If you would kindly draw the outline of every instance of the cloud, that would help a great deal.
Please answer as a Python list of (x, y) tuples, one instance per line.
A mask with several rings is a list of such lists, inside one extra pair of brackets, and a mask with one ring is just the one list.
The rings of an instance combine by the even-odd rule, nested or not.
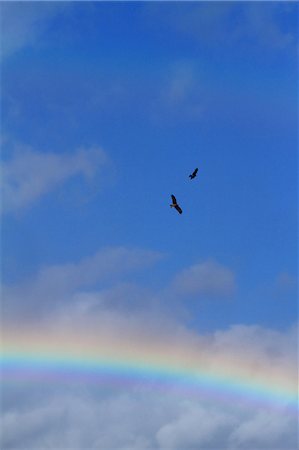
[[(173, 317), (180, 315), (186, 321), (190, 319), (188, 308), (183, 300), (190, 296), (200, 300), (224, 298), (234, 295), (236, 288), (235, 276), (232, 270), (214, 261), (210, 260), (188, 267), (175, 275), (172, 281), (156, 290), (153, 286), (144, 287), (136, 283), (136, 272), (152, 266), (165, 257), (161, 252), (150, 250), (120, 246), (103, 248), (99, 250), (94, 254), (78, 261), (41, 267), (35, 275), (15, 285), (3, 285), (3, 312), (5, 317), (33, 321), (59, 309), (63, 317), (72, 315), (67, 305), (71, 304), (74, 312), (83, 320), (84, 316), (92, 311), (97, 314), (107, 304), (112, 305), (115, 311), (119, 310), (138, 311), (146, 316), (150, 313), (154, 313), (154, 320), (160, 324), (160, 319), (157, 311), (169, 312)], [(130, 273), (135, 274), (128, 279)]]
[[(268, 385), (297, 387), (297, 326), (292, 327), (284, 331), (269, 329), (255, 325), (236, 324), (228, 328), (203, 334), (198, 330), (190, 329), (184, 320), (170, 309), (165, 308), (163, 292), (154, 292), (126, 279), (128, 274), (151, 265), (161, 258), (160, 253), (142, 249), (117, 247), (103, 249), (79, 262), (43, 267), (32, 280), (11, 288), (10, 296), (4, 300), (11, 306), (15, 302), (11, 317), (5, 322), (1, 335), (4, 347), (11, 341), (16, 342), (21, 353), (28, 340), (30, 346), (64, 354), (76, 351), (84, 357), (93, 352), (124, 360), (140, 358), (144, 364), (175, 364), (185, 368), (195, 363), (209, 372), (242, 380), (243, 376), (250, 380), (267, 380)], [(268, 407), (248, 396), (231, 396), (221, 392), (207, 392), (193, 388), (185, 390), (175, 383), (162, 385), (153, 378), (126, 381), (109, 377), (105, 381), (96, 379), (76, 380), (75, 375), (68, 378), (44, 378), (33, 383), (22, 378), (16, 383), (5, 384), (2, 402), (2, 438), (1, 448), (30, 449), (50, 448), (139, 450), (168, 448), (174, 450), (193, 448), (204, 450), (219, 448), (223, 450), (280, 448), (294, 450), (297, 442), (297, 417), (287, 409), (287, 401), (283, 401), (275, 408)], [(204, 287), (204, 292), (219, 293), (227, 283), (222, 280), (233, 279), (231, 270), (217, 263), (209, 261), (185, 269), (187, 274), (193, 274), (193, 267), (201, 267), (195, 271), (201, 280), (211, 277), (213, 284)], [(30, 303), (34, 322), (23, 313)], [(187, 287), (195, 281), (187, 277)], [(44, 307), (44, 315), (37, 311)]]
[(296, 40), (296, 24), (292, 19), (296, 14), (296, 6), (288, 4), (275, 4), (271, 2), (262, 4), (253, 2), (228, 3), (224, 2), (207, 2), (190, 4), (176, 4), (171, 7), (152, 4), (146, 7), (143, 13), (152, 18), (152, 23), (166, 24), (171, 29), (188, 39), (194, 40), (200, 45), (211, 49), (220, 45), (224, 48), (240, 43), (245, 44), (242, 48), (259, 45), (264, 49), (281, 50), (294, 47)]
[(277, 277), (275, 285), (276, 290), (281, 294), (285, 294), (294, 292), (296, 291), (298, 282), (297, 277), (292, 275), (287, 272), (281, 272)]
[(244, 355), (248, 365), (251, 366), (252, 375), (255, 376), (259, 369), (265, 365), (269, 367), (268, 381), (271, 382), (271, 373), (277, 373), (285, 369), (291, 373), (295, 374), (297, 362), (297, 327), (290, 327), (287, 333), (265, 328), (257, 325), (245, 325), (237, 324), (224, 331), (222, 330), (215, 331), (212, 343), (212, 349), (216, 354), (220, 355), (229, 348), (231, 355)]
[(235, 275), (232, 270), (212, 260), (197, 264), (185, 269), (175, 277), (173, 284), (173, 288), (175, 291), (184, 295), (191, 295), (201, 297), (224, 297), (233, 295), (236, 289)]
[[(73, 295), (83, 291), (99, 284), (105, 285), (109, 281), (121, 280), (124, 275), (150, 266), (162, 258), (162, 254), (156, 251), (146, 250), (135, 248), (117, 247), (103, 248), (91, 256), (87, 257), (76, 263), (70, 263), (48, 266), (41, 268), (37, 274), (33, 278), (17, 285), (3, 287), (3, 310), (13, 316), (32, 317), (39, 317), (41, 313), (49, 313), (50, 309), (56, 311), (56, 307), (65, 308)], [(120, 293), (124, 293), (123, 287)], [(85, 297), (84, 302), (88, 304)]]
[[(88, 388), (81, 391), (67, 388), (58, 395), (50, 397), (45, 389), (41, 406), (36, 405), (30, 409), (25, 405), (13, 412), (4, 414), (2, 425), (4, 432), (2, 436), (3, 449), (36, 449), (40, 448), (99, 449), (138, 450), (153, 449), (162, 450), (167, 449), (178, 450), (195, 448), (199, 450), (217, 449), (226, 450), (247, 449), (272, 450), (276, 449), (293, 450), (297, 447), (295, 418), (269, 411), (264, 414), (254, 411), (242, 411), (232, 407), (228, 410), (220, 406), (200, 403), (194, 400), (184, 400), (166, 393), (162, 395), (136, 387), (116, 390), (105, 395), (100, 388), (88, 392)], [(270, 425), (277, 425), (276, 431)], [(265, 436), (267, 431), (274, 434)]]
[[(15, 387), (7, 386), (2, 403), (2, 448), (29, 449), (46, 448), (61, 448), (84, 449), (89, 448), (112, 449), (168, 449), (177, 450), (193, 448), (205, 450), (218, 448), (222, 450), (251, 449), (276, 449), (295, 450), (297, 443), (297, 417), (283, 407), (276, 409), (265, 408), (237, 398), (222, 401), (219, 396), (205, 396), (195, 392), (181, 392), (174, 386), (165, 386), (161, 392), (153, 382), (145, 383), (140, 380), (126, 385), (122, 382), (114, 384), (112, 380), (102, 383), (74, 382), (68, 379), (66, 383), (46, 383), (44, 379), (42, 384), (37, 383), (20, 382)], [(210, 361), (214, 360), (216, 366), (221, 357), (228, 358), (232, 353), (241, 367), (250, 360), (256, 371), (277, 372), (279, 366), (286, 376), (293, 379), (292, 383), (296, 386), (297, 369), (293, 356), (296, 350), (295, 327), (283, 332), (257, 327), (249, 327), (241, 325), (204, 336), (197, 332), (186, 329), (184, 336), (178, 332), (182, 324), (173, 322), (172, 328), (167, 333), (170, 344), (173, 336), (180, 336), (175, 346), (181, 345), (187, 352), (191, 346), (209, 355)], [(131, 346), (142, 344), (144, 337), (139, 326), (141, 322), (137, 313), (134, 318), (123, 314), (123, 321), (127, 321), (127, 328), (118, 329), (118, 321), (110, 321), (110, 337), (107, 343), (111, 345), (112, 337), (116, 335), (119, 347), (125, 344), (130, 334)], [(83, 345), (83, 338), (89, 330), (88, 324), (78, 328), (79, 320), (65, 326), (61, 335), (60, 346), (76, 337), (77, 345)], [(165, 345), (165, 332), (162, 325), (149, 333), (150, 323), (143, 320), (143, 329), (148, 328), (148, 342), (155, 342), (162, 350)], [(41, 341), (48, 342), (50, 325), (42, 325), (37, 333)], [(98, 337), (106, 319), (101, 310), (98, 315)], [(269, 340), (277, 350), (276, 354), (267, 350)], [(53, 317), (53, 328), (57, 321)], [(115, 313), (115, 318), (120, 316), (119, 312)], [(89, 351), (87, 345), (82, 351)], [(146, 357), (148, 348), (144, 347)], [(113, 307), (110, 312), (113, 317)]]
[(66, 7), (61, 3), (54, 3), (44, 2), (40, 3), (20, 2), (1, 2), (1, 33), (2, 37), (1, 50), (1, 59), (11, 56), (16, 52), (28, 46), (34, 45), (40, 41), (44, 34), (48, 29), (52, 20), (58, 15), (66, 11)]
[[(21, 439), (21, 446), (26, 447), (34, 437), (46, 433), (48, 434), (51, 429), (62, 431), (61, 427), (63, 422), (63, 412), (51, 401), (51, 406), (47, 405), (37, 406), (30, 411), (25, 413), (20, 411), (13, 411), (5, 415), (2, 425), (3, 429), (5, 429), (4, 448), (19, 448)], [(16, 429), (18, 429), (18, 433), (14, 433)]]
[(5, 213), (15, 213), (29, 207), (43, 196), (55, 190), (74, 177), (83, 176), (85, 180), (89, 180), (93, 178), (99, 169), (108, 164), (109, 160), (105, 152), (100, 148), (95, 147), (86, 149), (82, 148), (70, 153), (60, 153), (40, 152), (32, 149), (32, 148), (19, 145), (15, 150), (12, 156), (2, 162), (2, 186), (3, 196), (2, 211)]
[(152, 121), (160, 123), (166, 121), (172, 123), (177, 120), (186, 122), (197, 121), (201, 119), (205, 110), (204, 97), (203, 93), (204, 89), (199, 68), (194, 61), (187, 59), (181, 59), (166, 65), (156, 81), (149, 94), (148, 87), (143, 87), (143, 95), (148, 98), (147, 102), (148, 112)]
[[(232, 448), (238, 448), (243, 449), (254, 448), (271, 449), (269, 450), (284, 448), (283, 441), (288, 442), (293, 433), (292, 426), (294, 426), (287, 415), (281, 417), (280, 415), (264, 411), (258, 411), (257, 413), (241, 423), (239, 423), (235, 430), (232, 431), (230, 438), (230, 444)], [(293, 437), (293, 445), (296, 446), (296, 441)]]
[(171, 103), (179, 103), (184, 100), (190, 91), (193, 85), (194, 81), (194, 74), (191, 68), (187, 66), (183, 66), (176, 69), (170, 81), (167, 94), (168, 98)]
[[(134, 281), (136, 274), (132, 279), (127, 278), (129, 274), (151, 266), (165, 257), (161, 252), (150, 250), (120, 246), (103, 248), (79, 261), (41, 267), (35, 275), (15, 285), (3, 285), (3, 310), (5, 315), (22, 317), (30, 320), (48, 314), (50, 310), (65, 309), (66, 315), (70, 314), (68, 304), (77, 305), (77, 313), (82, 319), (84, 312), (96, 311), (105, 304), (113, 305), (116, 310), (126, 308), (130, 310), (141, 310), (146, 304), (145, 315), (151, 310), (161, 309), (162, 305), (164, 313), (171, 310), (173, 315), (179, 314), (187, 320), (188, 316), (186, 308), (181, 300), (186, 297), (191, 296), (201, 299), (223, 298), (232, 296), (236, 290), (235, 276), (232, 270), (214, 261), (210, 260), (188, 267), (175, 275), (172, 281), (163, 287), (158, 289), (140, 286)], [(159, 320), (158, 315), (155, 320)]]
[[(278, 4), (271, 4), (248, 4), (245, 10), (245, 30), (238, 32), (242, 35), (243, 34), (251, 37), (257, 41), (262, 45), (269, 48), (280, 50), (284, 50), (291, 46), (293, 47), (296, 41), (296, 28), (286, 28), (284, 21), (290, 19), (296, 12), (294, 5)], [(296, 25), (294, 21), (292, 25)]]
[(215, 442), (221, 442), (220, 439), (225, 433), (229, 433), (231, 429), (237, 422), (235, 417), (230, 414), (196, 405), (195, 402), (190, 401), (182, 405), (183, 407), (174, 421), (163, 426), (157, 433), (157, 439), (159, 444), (159, 448), (165, 449), (202, 448), (207, 449), (214, 445)]

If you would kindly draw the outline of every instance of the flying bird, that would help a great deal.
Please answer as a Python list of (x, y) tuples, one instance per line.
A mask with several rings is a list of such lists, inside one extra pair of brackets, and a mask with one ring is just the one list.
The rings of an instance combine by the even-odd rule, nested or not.
[(196, 177), (198, 170), (198, 168), (196, 168), (190, 176), (189, 174), (189, 176), (191, 180)]
[(182, 214), (182, 210), (180, 206), (178, 204), (176, 199), (174, 195), (171, 195), (172, 200), (172, 204), (170, 205), (171, 209), (173, 207), (181, 214)]

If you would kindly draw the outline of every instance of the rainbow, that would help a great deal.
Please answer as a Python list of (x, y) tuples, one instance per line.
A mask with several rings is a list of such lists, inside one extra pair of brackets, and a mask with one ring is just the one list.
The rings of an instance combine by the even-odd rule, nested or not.
[(114, 337), (106, 333), (95, 336), (77, 333), (58, 333), (32, 332), (27, 330), (23, 332), (4, 332), (1, 345), (1, 368), (2, 382), (7, 383), (39, 381), (43, 383), (78, 381), (87, 383), (136, 383), (156, 389), (187, 393), (202, 398), (244, 402), (298, 412), (298, 396), (296, 371), (267, 364), (239, 354), (227, 353), (223, 355), (210, 354), (205, 345), (181, 343), (162, 342), (157, 339), (148, 339), (138, 336)]

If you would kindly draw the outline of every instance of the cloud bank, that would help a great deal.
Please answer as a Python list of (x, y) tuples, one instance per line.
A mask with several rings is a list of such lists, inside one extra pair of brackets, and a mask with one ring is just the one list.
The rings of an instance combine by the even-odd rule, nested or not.
[[(2, 448), (35, 449), (40, 448), (107, 449), (170, 449), (177, 450), (193, 448), (205, 450), (214, 448), (227, 450), (244, 449), (276, 449), (295, 450), (297, 443), (297, 416), (282, 404), (279, 408), (265, 407), (237, 397), (225, 399), (199, 391), (182, 391), (174, 384), (160, 388), (155, 381), (136, 380), (130, 383), (115, 383), (112, 379), (98, 382), (78, 381), (72, 377), (65, 379), (38, 378), (33, 381), (20, 380), (13, 388), (8, 384), (4, 392), (2, 408)], [(127, 316), (110, 310), (108, 347), (114, 337), (118, 343), (114, 350), (129, 339), (132, 346), (143, 342), (146, 328), (149, 342), (155, 341), (163, 348), (167, 339), (173, 342), (173, 348), (181, 346), (187, 350), (201, 345), (201, 351), (208, 354), (211, 363), (231, 354), (240, 363), (252, 364), (253, 374), (264, 370), (275, 375), (280, 367), (296, 387), (296, 368), (294, 362), (294, 354), (297, 330), (293, 328), (283, 333), (257, 327), (238, 326), (205, 336), (186, 330), (182, 333), (182, 324), (173, 322), (171, 330), (166, 333), (163, 328), (151, 329), (151, 321), (146, 321), (136, 314), (133, 321)], [(73, 342), (71, 327), (76, 331), (76, 348), (90, 330), (86, 325), (77, 328), (79, 320), (64, 324), (57, 352), (66, 341)], [(100, 349), (102, 325), (108, 316), (104, 314), (106, 307), (98, 314), (98, 345)], [(41, 340), (45, 338), (51, 327), (49, 323), (39, 335)], [(27, 338), (26, 330), (18, 330), (19, 336), (23, 335), (23, 344)], [(144, 356), (146, 360), (148, 347), (144, 346)], [(268, 349), (270, 340), (275, 354)], [(123, 327), (119, 328), (121, 316)], [(52, 332), (56, 325), (52, 322)], [(91, 350), (86, 346), (85, 351)]]
[[(157, 361), (170, 367), (173, 363), (182, 368), (198, 364), (212, 375), (232, 376), (235, 381), (245, 376), (247, 380), (263, 380), (264, 386), (290, 386), (295, 389), (297, 385), (297, 326), (280, 332), (255, 325), (236, 324), (228, 328), (204, 334), (189, 327), (182, 317), (163, 305), (166, 300), (161, 292), (155, 292), (129, 280), (127, 275), (156, 263), (162, 257), (159, 253), (146, 250), (119, 247), (102, 250), (76, 263), (44, 267), (28, 284), (11, 287), (11, 291), (6, 291), (6, 302), (14, 307), (13, 313), (6, 323), (1, 335), (4, 348), (13, 345), (25, 352), (27, 342), (32, 351), (36, 345), (45, 356), (50, 353), (70, 355), (77, 351), (84, 356), (101, 354), (117, 360), (130, 358), (142, 360), (145, 368)], [(267, 405), (252, 398), (218, 392), (182, 388), (174, 383), (159, 385), (159, 378), (133, 379), (129, 382), (111, 377), (101, 380), (78, 379), (70, 374), (65, 378), (37, 377), (33, 383), (20, 373), (18, 383), (6, 381), (2, 405), (2, 449), (70, 448), (75, 449), (168, 449), (177, 450), (194, 448), (198, 450), (217, 449), (231, 450), (242, 449), (276, 449), (295, 450), (297, 443), (297, 415), (289, 410), (287, 401)], [(232, 271), (216, 262), (207, 261), (187, 268), (176, 276), (172, 281), (194, 289), (219, 295), (221, 287), (226, 295), (235, 284)], [(32, 317), (26, 317), (24, 311), (31, 302)], [(214, 283), (206, 285), (204, 281), (211, 275)], [(38, 302), (45, 304), (41, 315)]]

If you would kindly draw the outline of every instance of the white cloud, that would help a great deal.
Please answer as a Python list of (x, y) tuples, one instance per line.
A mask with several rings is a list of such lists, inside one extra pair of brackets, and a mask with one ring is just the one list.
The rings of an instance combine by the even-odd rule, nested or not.
[[(18, 343), (20, 349), (35, 345), (46, 352), (51, 348), (65, 354), (75, 351), (85, 356), (92, 352), (101, 352), (111, 358), (139, 358), (150, 366), (154, 357), (158, 364), (175, 364), (184, 369), (195, 362), (211, 373), (231, 377), (235, 380), (263, 380), (273, 386), (288, 386), (295, 389), (297, 385), (297, 326), (282, 332), (257, 326), (236, 325), (226, 329), (203, 334), (188, 327), (181, 317), (164, 308), (163, 292), (156, 294), (123, 279), (124, 274), (148, 266), (161, 258), (160, 253), (144, 250), (119, 247), (102, 250), (76, 263), (42, 268), (31, 282), (16, 289), (6, 301), (15, 303), (11, 321), (6, 322), (1, 336), (4, 347), (11, 340)], [(288, 400), (282, 400), (278, 407), (270, 408), (248, 395), (244, 397), (220, 391), (213, 392), (171, 384), (160, 384), (160, 379), (150, 378), (147, 383), (140, 379), (127, 381), (109, 376), (105, 382), (93, 377), (77, 381), (75, 376), (65, 378), (49, 378), (31, 383), (21, 379), (17, 385), (11, 384), (5, 389), (2, 404), (2, 448), (26, 449), (102, 449), (127, 450), (166, 449), (179, 450), (191, 448), (199, 450), (275, 449), (294, 450), (297, 440), (297, 416), (286, 407)], [(223, 286), (222, 275), (225, 267), (210, 262), (203, 264), (205, 275), (220, 274), (212, 286), (213, 293)], [(38, 317), (38, 321), (28, 321), (21, 309), (25, 310), (30, 302), (36, 319), (38, 309), (44, 305), (46, 314)], [(89, 289), (99, 282), (100, 286)], [(103, 288), (104, 281), (110, 282)], [(55, 306), (56, 295), (59, 301)]]
[[(100, 283), (105, 286), (105, 283), (117, 280), (122, 280), (122, 277), (133, 271), (137, 271), (150, 266), (161, 259), (163, 255), (156, 251), (147, 250), (135, 248), (119, 247), (109, 247), (100, 250), (93, 255), (85, 258), (76, 263), (70, 263), (48, 266), (41, 268), (37, 274), (31, 279), (17, 285), (3, 287), (3, 310), (13, 316), (35, 316), (39, 317), (41, 313), (46, 314), (51, 310), (56, 312), (56, 307), (66, 308), (69, 301), (72, 295), (77, 295), (85, 289), (89, 289)], [(124, 295), (125, 290), (122, 286), (120, 294)], [(84, 304), (89, 304), (84, 297)]]
[[(278, 331), (265, 329), (263, 327), (256, 325), (235, 325), (230, 328), (230, 332), (219, 331), (215, 332), (215, 341), (221, 343), (224, 347), (228, 346), (241, 353), (244, 351), (244, 348), (251, 348), (256, 357), (260, 351), (264, 358), (267, 353), (274, 361), (276, 356), (282, 357), (285, 353), (289, 355), (290, 350), (295, 349), (296, 337), (296, 328), (291, 328), (284, 338), (284, 334)], [(289, 350), (287, 348), (290, 344), (292, 343)], [(247, 352), (247, 358), (249, 355)], [(221, 351), (220, 346), (219, 349)]]
[(65, 11), (66, 7), (62, 2), (5, 2), (1, 2), (1, 36), (2, 40), (1, 45), (1, 57), (2, 59), (11, 55), (27, 46), (35, 45), (42, 37), (47, 30), (52, 19), (59, 14)]
[(30, 206), (44, 195), (58, 188), (74, 176), (82, 176), (87, 180), (92, 178), (109, 160), (105, 152), (100, 148), (90, 148), (86, 149), (82, 148), (70, 153), (61, 154), (46, 152), (40, 152), (24, 146), (18, 146), (14, 152), (11, 158), (2, 162), (2, 183), (3, 199), (2, 208), (3, 212), (15, 213)]
[(91, 286), (100, 281), (104, 281), (112, 277), (120, 276), (131, 271), (149, 266), (161, 258), (161, 254), (154, 251), (133, 248), (119, 247), (112, 247), (100, 250), (92, 256), (83, 259), (79, 262), (46, 267), (39, 272), (34, 283), (34, 289), (47, 291), (52, 287), (64, 293), (68, 292), (72, 292), (77, 289)]
[[(219, 396), (202, 395), (197, 391), (182, 392), (175, 386), (162, 387), (162, 392), (154, 382), (144, 383), (140, 380), (127, 384), (122, 381), (114, 383), (112, 379), (100, 383), (77, 382), (67, 379), (67, 382), (34, 384), (22, 382), (12, 389), (8, 386), (2, 404), (2, 448), (29, 449), (47, 448), (99, 449), (167, 449), (178, 450), (195, 448), (199, 450), (218, 449), (225, 450), (248, 449), (274, 449), (295, 450), (297, 442), (297, 417), (282, 406), (281, 409), (267, 408), (235, 397), (224, 402)], [(185, 335), (178, 333), (181, 326), (177, 321), (168, 332), (169, 343), (174, 347), (181, 345), (187, 353), (191, 347), (200, 346), (201, 352), (209, 354), (210, 361), (214, 360), (216, 368), (219, 358), (229, 358), (232, 353), (241, 366), (248, 363), (247, 354), (258, 371), (277, 372), (276, 362), (280, 357), (280, 366), (286, 376), (293, 377), (297, 374), (293, 358), (296, 343), (293, 329), (282, 332), (256, 327), (238, 326), (237, 331), (233, 328), (204, 337), (195, 331), (185, 330)], [(127, 328), (118, 329), (119, 321), (110, 321), (110, 338), (107, 345), (115, 335), (121, 347), (126, 342), (131, 332), (131, 346), (145, 342), (141, 330), (141, 316), (130, 317), (123, 314), (123, 325), (127, 320)], [(84, 336), (90, 329), (85, 322), (83, 329), (78, 326), (79, 318), (65, 326), (61, 335), (56, 337), (61, 346), (68, 340), (72, 342), (75, 335), (77, 346), (82, 345)], [(149, 343), (156, 343), (157, 349), (165, 347), (165, 333), (163, 325), (149, 332), (152, 324), (142, 318), (142, 329), (148, 328), (148, 340), (144, 350), (146, 356)], [(43, 340), (55, 339), (55, 334), (47, 335), (50, 328), (44, 324), (36, 334)], [(104, 310), (98, 313), (98, 337), (107, 316), (101, 317)], [(272, 346), (277, 349), (276, 355), (268, 351), (263, 339), (272, 341)], [(173, 336), (180, 337), (178, 341), (172, 341)], [(115, 318), (122, 314), (115, 311)], [(53, 331), (57, 322), (53, 319)], [(250, 334), (252, 342), (247, 338)], [(24, 390), (23, 396), (18, 394)], [(95, 315), (94, 310), (89, 316)], [(289, 362), (286, 367), (283, 362)], [(24, 342), (27, 335), (25, 331)]]
[(236, 291), (236, 285), (234, 272), (230, 269), (214, 261), (206, 261), (192, 266), (185, 269), (175, 277), (173, 285), (176, 292), (186, 295), (191, 295), (211, 297), (221, 297), (230, 296)]

